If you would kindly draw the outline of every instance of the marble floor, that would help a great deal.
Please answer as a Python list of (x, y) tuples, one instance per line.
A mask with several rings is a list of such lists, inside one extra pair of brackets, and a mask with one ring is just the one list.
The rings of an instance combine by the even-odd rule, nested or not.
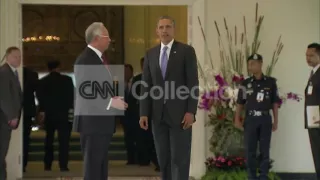
[[(44, 171), (43, 164), (42, 162), (30, 162), (23, 177), (24, 180), (33, 180), (39, 179), (44, 180), (48, 179), (65, 180), (74, 180), (81, 179), (83, 171), (82, 170), (82, 161), (70, 161), (69, 166), (70, 172), (60, 172), (57, 162), (54, 162), (52, 169), (52, 171), (48, 172)], [(159, 172), (154, 171), (154, 166), (149, 166), (143, 167), (136, 165), (125, 165), (126, 161), (111, 161), (109, 166), (109, 175), (111, 180), (141, 180), (139, 179), (148, 180), (156, 180), (159, 176)]]

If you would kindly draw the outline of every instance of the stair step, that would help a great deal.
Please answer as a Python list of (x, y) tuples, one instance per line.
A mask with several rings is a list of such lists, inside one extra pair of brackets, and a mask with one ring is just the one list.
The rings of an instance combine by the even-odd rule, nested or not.
[[(45, 136), (31, 136), (30, 139), (30, 143), (43, 143), (45, 139)], [(118, 135), (114, 136), (113, 136), (111, 141), (114, 142), (124, 142), (124, 136)], [(69, 141), (72, 142), (80, 142), (80, 137), (78, 136), (73, 136), (75, 135), (71, 136)], [(56, 136), (54, 139), (54, 142), (58, 142), (58, 138)]]
[[(108, 156), (109, 160), (127, 160), (126, 156), (126, 152), (124, 151), (109, 151)], [(29, 161), (43, 161), (44, 157), (44, 152), (30, 152), (29, 155)], [(79, 151), (72, 151), (74, 152), (70, 152), (69, 156), (69, 160), (77, 161), (81, 161), (83, 160), (82, 153)], [(58, 160), (58, 152), (54, 152), (54, 160)]]
[[(111, 142), (110, 147), (109, 147), (111, 151), (123, 151), (125, 150), (125, 146), (124, 142)], [(30, 152), (43, 152), (44, 150), (44, 143), (42, 142), (40, 143), (31, 143), (29, 149)], [(70, 142), (69, 147), (70, 152), (75, 151), (81, 151), (81, 144), (78, 142)], [(54, 151), (58, 151), (59, 144), (58, 142), (54, 142)]]

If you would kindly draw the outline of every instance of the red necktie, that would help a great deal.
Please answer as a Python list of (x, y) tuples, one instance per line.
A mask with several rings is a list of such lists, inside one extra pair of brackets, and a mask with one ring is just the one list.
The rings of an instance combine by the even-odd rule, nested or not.
[(103, 64), (108, 65), (108, 61), (106, 57), (107, 56), (102, 55)]

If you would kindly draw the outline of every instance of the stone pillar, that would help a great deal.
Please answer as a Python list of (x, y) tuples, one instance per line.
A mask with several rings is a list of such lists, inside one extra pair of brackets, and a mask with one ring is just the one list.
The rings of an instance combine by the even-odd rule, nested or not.
[[(191, 176), (199, 180), (203, 174), (204, 175), (206, 169), (204, 164), (206, 157), (206, 151), (207, 145), (206, 147), (207, 142), (206, 133), (205, 122), (206, 116), (204, 112), (199, 109), (196, 116), (197, 122), (193, 125), (192, 134), (192, 146), (191, 159), (190, 176)], [(206, 54), (205, 47), (205, 43), (204, 43), (200, 26), (198, 22), (198, 15), (200, 18), (205, 32), (206, 18), (206, 8), (207, 0), (196, 0), (188, 9), (188, 38), (189, 44), (191, 44), (195, 49), (197, 57), (201, 64), (205, 63)], [(204, 83), (200, 81), (200, 86)]]
[[(0, 0), (0, 54), (1, 58), (3, 57), (7, 48), (11, 46), (16, 46), (21, 49), (22, 30), (21, 21), (21, 6), (17, 0)], [(23, 123), (22, 120), (18, 129), (13, 131), (12, 134), (10, 145), (7, 157), (7, 164), (8, 180), (13, 180), (18, 178), (22, 178), (22, 130)], [(22, 65), (18, 70), (21, 82), (22, 82)]]

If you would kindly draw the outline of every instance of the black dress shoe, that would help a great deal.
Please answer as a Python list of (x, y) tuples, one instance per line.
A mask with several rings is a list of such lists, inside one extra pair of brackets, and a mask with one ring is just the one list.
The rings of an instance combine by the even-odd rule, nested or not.
[(68, 172), (70, 170), (67, 168), (60, 168), (60, 171), (63, 172)]

